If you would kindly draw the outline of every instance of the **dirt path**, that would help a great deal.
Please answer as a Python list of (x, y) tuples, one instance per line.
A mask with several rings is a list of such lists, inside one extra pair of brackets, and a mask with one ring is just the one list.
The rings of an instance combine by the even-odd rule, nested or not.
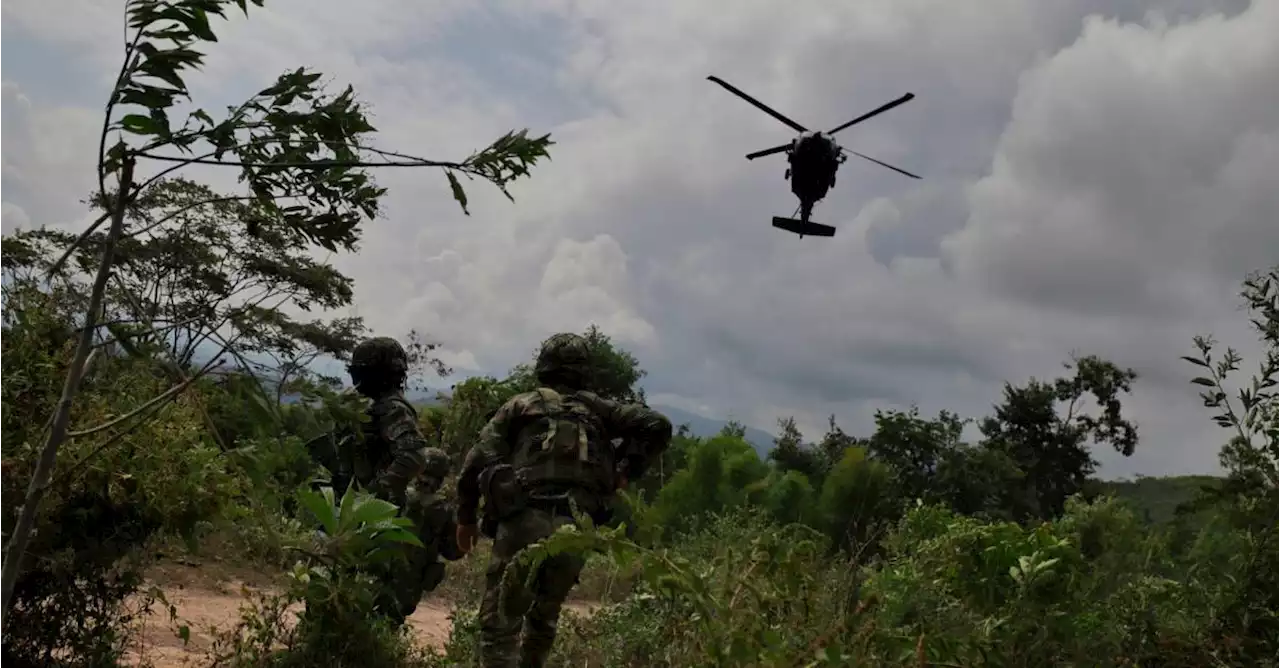
[[(134, 661), (147, 659), (157, 668), (173, 668), (204, 665), (216, 631), (232, 629), (238, 620), (240, 607), (248, 600), (241, 592), (242, 582), (228, 582), (216, 589), (198, 586), (166, 591), (166, 596), (176, 607), (179, 620), (190, 628), (190, 641), (185, 644), (177, 637), (165, 611), (157, 608), (144, 624), (141, 647)], [(424, 600), (408, 621), (419, 642), (425, 645), (442, 646), (447, 639), (451, 628), (449, 603), (441, 601)]]
[[(244, 592), (269, 590), (274, 583), (260, 573), (236, 571), (209, 565), (194, 566), (170, 565), (151, 574), (151, 580), (163, 589), (167, 598), (176, 607), (179, 623), (189, 626), (190, 638), (186, 644), (178, 637), (165, 609), (157, 604), (143, 626), (141, 646), (133, 658), (134, 664), (146, 659), (157, 668), (171, 668), (208, 665), (207, 651), (211, 648), (217, 630), (230, 630), (239, 619), (240, 608), (248, 601)], [(447, 601), (429, 598), (421, 603), (408, 621), (418, 641), (424, 645), (442, 647), (451, 631), (451, 604)], [(597, 605), (581, 601), (571, 601), (565, 605), (579, 614), (590, 614)]]

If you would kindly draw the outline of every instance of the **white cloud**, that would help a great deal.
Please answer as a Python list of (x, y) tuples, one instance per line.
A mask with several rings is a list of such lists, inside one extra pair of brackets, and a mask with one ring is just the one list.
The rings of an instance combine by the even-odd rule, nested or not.
[(3, 156), (4, 202), (7, 207), (18, 207), (41, 224), (71, 226), (86, 217), (81, 203), (97, 184), (93, 160), (102, 116), (87, 108), (66, 106), (38, 107), (23, 92), (20, 84), (6, 80), (3, 84)]
[[(999, 398), (1000, 381), (1053, 374), (1071, 350), (1106, 355), (1144, 374), (1130, 403), (1145, 438), (1132, 461), (1106, 458), (1108, 473), (1176, 472), (1211, 468), (1219, 436), (1206, 419), (1178, 361), (1194, 333), (1217, 332), (1234, 343), (1249, 342), (1232, 295), (1243, 273), (1276, 260), (1276, 8), (1274, 2), (997, 0), (981, 7), (927, 0), (821, 3), (801, 11), (760, 0), (737, 3), (733, 12), (676, 0), (646, 2), (348, 3), (293, 0), (223, 26), (204, 73), (192, 76), (196, 98), (211, 109), (252, 93), (284, 69), (312, 65), (372, 104), (382, 146), (433, 157), (458, 157), (514, 126), (553, 132), (552, 160), (512, 189), (516, 205), (478, 182), (470, 187), (472, 217), (462, 216), (440, 175), (406, 170), (377, 175), (390, 190), (385, 218), (368, 225), (361, 253), (337, 260), (357, 281), (357, 312), (383, 333), (420, 329), (444, 343), (446, 360), (464, 371), (502, 373), (552, 331), (597, 324), (640, 356), (652, 397), (675, 406), (771, 428), (778, 413), (792, 413), (812, 433), (833, 413), (850, 432), (866, 432), (875, 408), (911, 405), (980, 415)], [(85, 91), (81, 108), (30, 100), (30, 112), (5, 116), (5, 219), (22, 210), (36, 223), (71, 219), (90, 183), (100, 91)], [(925, 175), (916, 182), (860, 161), (848, 163), (815, 217), (840, 228), (834, 240), (798, 239), (769, 227), (768, 217), (793, 210), (780, 158), (749, 163), (741, 155), (787, 140), (791, 131), (703, 79), (715, 72), (803, 123), (828, 128), (910, 90), (917, 100), (839, 135), (849, 146)], [(46, 3), (14, 0), (5, 4), (6, 30), (62, 47), (78, 67), (111, 76), (119, 21), (91, 2), (84, 13), (50, 12)], [(5, 76), (5, 110), (13, 109), (32, 82)]]

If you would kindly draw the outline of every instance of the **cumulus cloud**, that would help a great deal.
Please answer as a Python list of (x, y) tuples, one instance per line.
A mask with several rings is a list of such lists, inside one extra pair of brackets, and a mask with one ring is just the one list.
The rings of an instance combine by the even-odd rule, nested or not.
[[(336, 260), (358, 282), (356, 312), (381, 332), (420, 329), (444, 344), (446, 360), (465, 373), (504, 373), (551, 331), (598, 325), (641, 357), (650, 396), (667, 405), (771, 428), (777, 416), (791, 414), (815, 438), (833, 413), (849, 432), (864, 433), (877, 408), (919, 406), (981, 416), (998, 399), (1001, 381), (1054, 374), (1071, 351), (1102, 354), (1143, 374), (1131, 406), (1145, 440), (1129, 461), (1101, 453), (1108, 474), (1210, 471), (1220, 436), (1202, 414), (1178, 357), (1196, 333), (1214, 332), (1235, 344), (1250, 342), (1232, 294), (1247, 271), (1276, 262), (1276, 4), (1262, 0), (992, 1), (981, 8), (931, 0), (824, 3), (799, 12), (762, 0), (736, 2), (733, 13), (678, 0), (631, 3), (576, 0), (373, 4), (282, 0), (223, 28), (204, 73), (193, 77), (196, 98), (211, 109), (251, 94), (281, 70), (308, 64), (355, 88), (372, 105), (381, 145), (446, 159), (464, 155), (510, 127), (553, 133), (552, 161), (512, 189), (516, 205), (479, 183), (471, 187), (473, 217), (462, 216), (439, 175), (407, 170), (377, 175), (390, 190), (385, 217), (368, 225), (360, 253)], [(75, 103), (30, 97), (40, 72), (27, 67), (5, 82), (4, 153), (5, 219), (23, 212), (36, 224), (72, 219), (92, 175), (93, 123), (104, 91), (87, 89)], [(792, 132), (704, 79), (714, 72), (805, 124), (829, 128), (910, 90), (917, 100), (839, 135), (843, 144), (924, 175), (918, 182), (860, 161), (847, 163), (814, 217), (839, 228), (835, 239), (799, 239), (770, 228), (768, 218), (793, 210), (780, 157), (747, 163), (742, 154), (789, 140)], [(61, 48), (64, 69), (93, 72), (104, 90), (118, 45), (120, 23), (89, 2), (83, 15), (49, 11), (45, 2), (14, 0), (4, 4), (5, 35)]]

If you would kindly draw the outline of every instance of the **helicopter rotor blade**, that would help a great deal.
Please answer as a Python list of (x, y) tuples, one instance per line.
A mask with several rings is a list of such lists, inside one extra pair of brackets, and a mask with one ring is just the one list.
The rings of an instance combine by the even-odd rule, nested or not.
[(746, 159), (750, 160), (778, 153), (784, 152), (790, 148), (792, 144), (788, 143), (752, 153), (746, 155)]
[(902, 169), (876, 159), (849, 149), (841, 149), (847, 152), (877, 164), (915, 179), (921, 179), (922, 177)]
[(798, 132), (807, 132), (807, 129), (776, 111), (766, 105), (721, 79), (713, 75), (706, 78), (712, 81), (783, 123)]
[(906, 93), (905, 95), (861, 116), (858, 117), (827, 132), (827, 134), (832, 135), (849, 127), (896, 107), (909, 101), (915, 97), (913, 93)]

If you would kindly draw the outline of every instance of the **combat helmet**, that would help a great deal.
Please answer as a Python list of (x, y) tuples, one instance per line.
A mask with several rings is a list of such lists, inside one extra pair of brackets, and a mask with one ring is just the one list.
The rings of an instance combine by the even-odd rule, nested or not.
[(356, 389), (366, 394), (373, 392), (400, 388), (404, 383), (408, 369), (408, 356), (402, 345), (391, 337), (372, 337), (358, 344), (353, 351), (348, 369)]
[(427, 447), (422, 449), (425, 461), (425, 466), (419, 477), (433, 480), (438, 482), (443, 480), (449, 474), (451, 467), (451, 461), (448, 455), (442, 449), (435, 447)]
[(561, 385), (573, 388), (585, 388), (590, 378), (590, 350), (587, 340), (578, 334), (570, 333), (558, 333), (545, 340), (539, 352), (535, 365), (534, 373), (538, 382), (547, 385)]

